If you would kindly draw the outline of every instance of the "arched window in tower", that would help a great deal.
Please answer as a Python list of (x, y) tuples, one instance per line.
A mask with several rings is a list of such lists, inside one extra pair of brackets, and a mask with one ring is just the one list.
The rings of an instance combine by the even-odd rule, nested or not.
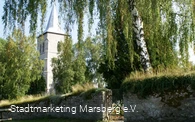
[(41, 50), (42, 52), (41, 47), (41, 43), (39, 48), (40, 54), (42, 53)]
[(49, 50), (48, 49), (48, 39), (46, 39), (45, 42), (45, 51)]
[(60, 45), (61, 45), (59, 41), (57, 44), (57, 50), (58, 52), (62, 49), (60, 49)]
[(45, 47), (45, 43), (43, 41), (43, 52), (44, 54)]

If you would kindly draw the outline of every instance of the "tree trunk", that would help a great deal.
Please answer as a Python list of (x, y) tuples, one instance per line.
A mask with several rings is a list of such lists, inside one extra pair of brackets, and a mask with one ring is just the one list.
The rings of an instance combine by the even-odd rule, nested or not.
[(135, 0), (129, 0), (129, 5), (130, 11), (132, 15), (133, 27), (134, 39), (136, 42), (138, 50), (139, 56), (140, 54), (140, 59), (142, 67), (143, 68), (145, 72), (150, 72), (152, 68), (151, 65), (149, 55), (146, 44), (144, 37), (143, 24), (143, 23), (140, 16), (139, 15), (138, 11), (135, 5), (136, 5)]

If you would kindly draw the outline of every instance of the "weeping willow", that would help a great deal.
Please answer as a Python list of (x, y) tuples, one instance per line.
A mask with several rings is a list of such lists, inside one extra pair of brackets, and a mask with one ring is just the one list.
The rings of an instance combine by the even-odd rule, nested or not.
[(43, 24), (45, 18), (47, 5), (47, 0), (11, 0), (5, 0), (5, 3), (3, 9), (4, 9), (4, 13), (2, 19), (4, 24), (5, 32), (5, 34), (7, 30), (13, 31), (16, 28), (20, 29), (24, 31), (25, 23), (27, 19), (27, 17), (30, 17), (30, 22), (29, 20), (30, 26), (30, 32), (34, 35), (35, 35), (37, 27), (38, 15), (37, 13), (40, 13), (41, 19), (41, 24)]
[[(93, 24), (94, 16), (98, 16), (99, 20), (98, 28), (97, 28), (100, 33), (105, 49), (105, 57), (108, 62), (109, 66), (114, 67), (117, 55), (121, 55), (119, 50), (122, 50), (119, 45), (123, 42), (119, 42), (119, 40), (125, 40), (124, 43), (128, 48), (127, 52), (128, 58), (130, 64), (129, 68), (133, 70), (146, 69), (150, 67), (157, 71), (158, 70), (172, 68), (180, 66), (187, 68), (189, 56), (188, 51), (189, 47), (189, 43), (194, 41), (194, 36), (195, 4), (195, 0), (125, 0), (58, 0), (59, 7), (64, 19), (65, 27), (68, 31), (73, 23), (78, 23), (78, 44), (80, 50), (82, 51), (83, 35), (83, 29), (84, 15), (89, 13), (89, 29)], [(5, 0), (3, 22), (6, 30), (12, 30), (15, 28), (24, 28), (24, 23), (30, 16), (30, 31), (35, 34), (37, 27), (38, 12), (41, 16), (41, 22), (44, 22), (47, 5), (47, 0)], [(149, 55), (145, 60), (148, 65), (145, 69), (143, 62), (142, 53), (137, 49), (139, 46), (133, 38), (135, 36), (133, 32), (133, 24), (134, 19), (131, 12), (132, 4), (128, 4), (133, 1), (137, 3), (133, 4), (139, 14), (139, 16), (143, 23), (143, 27), (139, 31), (143, 32), (144, 46), (148, 51), (145, 55)], [(175, 10), (179, 8), (179, 12)], [(179, 47), (179, 51), (175, 50)], [(116, 37), (120, 35), (120, 38)]]
[[(144, 26), (145, 38), (151, 59), (151, 63), (155, 70), (171, 69), (177, 67), (187, 67), (189, 64), (189, 55), (188, 51), (190, 42), (193, 42), (194, 38), (194, 26), (193, 17), (194, 11), (191, 2), (195, 2), (193, 0), (189, 0), (179, 1), (174, 0), (170, 1), (171, 0), (158, 0), (160, 1), (152, 0), (147, 1), (145, 0), (140, 0), (137, 4), (138, 11), (139, 11), (144, 23)], [(176, 47), (180, 49), (177, 51)]]
[(158, 1), (153, 0), (140, 2), (136, 5), (138, 6), (145, 6), (145, 9), (141, 7), (138, 8), (142, 17), (144, 24), (145, 38), (149, 52), (151, 59), (150, 59), (152, 66), (156, 71), (168, 68), (172, 68), (178, 64), (177, 61), (177, 57), (175, 49), (174, 50), (177, 38), (176, 31), (177, 33), (177, 28), (176, 19), (173, 13), (172, 2), (173, 1), (167, 0), (160, 0)]

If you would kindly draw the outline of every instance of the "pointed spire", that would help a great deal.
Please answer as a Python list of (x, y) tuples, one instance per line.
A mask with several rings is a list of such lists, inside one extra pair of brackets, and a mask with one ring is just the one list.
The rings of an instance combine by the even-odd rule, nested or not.
[(55, 2), (51, 11), (47, 26), (45, 32), (51, 32), (55, 33), (64, 34), (64, 33), (61, 29), (59, 25), (58, 17), (58, 13), (57, 12)]

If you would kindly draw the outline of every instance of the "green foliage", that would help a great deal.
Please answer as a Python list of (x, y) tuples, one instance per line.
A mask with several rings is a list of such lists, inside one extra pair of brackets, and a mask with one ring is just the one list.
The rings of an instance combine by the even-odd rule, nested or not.
[(73, 94), (76, 93), (74, 94), (80, 93), (86, 91), (90, 89), (94, 89), (94, 85), (95, 84), (91, 83), (80, 84), (79, 83), (73, 86), (72, 87), (72, 92)]
[(98, 39), (99, 38), (90, 39), (92, 38), (87, 38), (83, 43), (82, 51), (80, 50), (79, 43), (76, 43), (72, 48), (72, 43), (70, 38), (67, 37), (65, 40), (58, 45), (58, 51), (59, 55), (57, 58), (53, 59), (53, 64), (54, 68), (53, 69), (54, 77), (56, 84), (56, 88), (59, 93), (66, 93), (71, 91), (71, 87), (76, 84), (85, 84), (86, 82), (90, 82), (94, 81), (97, 83), (101, 84), (103, 80), (102, 75), (96, 71), (99, 67), (99, 65), (102, 60), (101, 56), (102, 54), (101, 44)]
[(88, 100), (89, 99), (93, 99), (91, 98), (95, 95), (93, 94), (97, 94), (103, 91), (110, 91), (108, 89), (104, 88), (92, 88), (94, 89), (90, 89), (80, 94), (84, 97), (84, 98)]
[(37, 102), (49, 99), (51, 96), (47, 96), (35, 95), (28, 95), (26, 96), (20, 97), (19, 99), (15, 99), (9, 100), (5, 99), (7, 100), (1, 100), (0, 107), (2, 107), (6, 108), (10, 107), (10, 105), (16, 104), (14, 105), (19, 104), (17, 105), (23, 104), (35, 102)]
[[(144, 24), (145, 37), (150, 54), (152, 58), (151, 60), (153, 68), (160, 67), (166, 67), (170, 64), (175, 64), (166, 62), (176, 62), (171, 59), (175, 59), (175, 55), (174, 48), (177, 41), (176, 39), (179, 39), (180, 54), (185, 65), (188, 58), (189, 57), (186, 53), (188, 49), (188, 42), (193, 40), (194, 36), (194, 21), (190, 21), (194, 19), (194, 1), (192, 0), (175, 1), (171, 0), (160, 0), (156, 1), (152, 0), (145, 0), (141, 1), (136, 1), (136, 6), (143, 20)], [(115, 27), (112, 25), (115, 20), (116, 12), (118, 15), (116, 16), (121, 16), (124, 34), (127, 39), (132, 38), (131, 17), (128, 4), (128, 1), (116, 0), (117, 1), (109, 0), (69, 0), (67, 1), (59, 1), (60, 10), (66, 18), (66, 27), (68, 28), (76, 21), (78, 24), (78, 33), (79, 47), (82, 46), (83, 38), (83, 21), (84, 15), (88, 13), (90, 14), (89, 21), (90, 25), (93, 23), (94, 15), (98, 14), (100, 21), (98, 31), (104, 41), (104, 45), (106, 50), (106, 58), (108, 62), (112, 67), (115, 57), (117, 45), (116, 41), (113, 36), (114, 31)], [(11, 3), (6, 1), (4, 7), (4, 14), (3, 19), (5, 27), (15, 28), (15, 23), (23, 26), (26, 19), (29, 15), (31, 19), (30, 23), (31, 31), (35, 32), (37, 25), (37, 20), (38, 16), (37, 13), (41, 12), (41, 18), (44, 19), (45, 17), (47, 2), (46, 0), (41, 1), (37, 0), (23, 1), (13, 0)], [(132, 51), (136, 49), (131, 46), (136, 42), (130, 41), (129, 48), (131, 48), (132, 55), (130, 59), (135, 61), (138, 59)], [(179, 8), (179, 12), (173, 10), (173, 3)], [(178, 17), (182, 21), (176, 21)], [(17, 14), (18, 10), (21, 14)]]
[(76, 56), (74, 61), (73, 62), (73, 66), (72, 64), (73, 68), (72, 66), (74, 73), (74, 82), (77, 83), (83, 84), (83, 83), (87, 82), (85, 78), (86, 66), (84, 56), (83, 54), (78, 54), (78, 56)]
[(0, 39), (0, 49), (1, 51), (4, 47), (6, 43), (6, 40), (5, 40), (1, 38)]
[(65, 42), (60, 42), (58, 45), (58, 57), (53, 59), (52, 61), (53, 71), (53, 76), (55, 84), (55, 88), (58, 94), (59, 93), (66, 93), (71, 91), (71, 86), (75, 84), (74, 78), (75, 74), (74, 70), (73, 69), (73, 55), (72, 44), (72, 40), (68, 37), (66, 37), (64, 41)]
[[(67, 62), (64, 64), (60, 64), (61, 61), (55, 61), (57, 69), (55, 72), (56, 78), (68, 80), (63, 80), (64, 85), (66, 81), (74, 81), (66, 87), (70, 88), (71, 84), (75, 84), (75, 82), (83, 83), (86, 79), (85, 75), (91, 72), (87, 77), (91, 80), (94, 74), (89, 62), (87, 62), (87, 67), (86, 69), (84, 49), (85, 45), (83, 40), (84, 16), (85, 14), (89, 14), (89, 31), (94, 19), (94, 15), (98, 17), (99, 21), (97, 31), (98, 36), (101, 38), (103, 47), (101, 57), (104, 61), (99, 62), (101, 66), (94, 66), (99, 68), (99, 73), (102, 74), (108, 84), (108, 88), (119, 88), (122, 82), (129, 73), (136, 71), (140, 71), (144, 68), (140, 63), (140, 57), (139, 50), (132, 31), (133, 20), (129, 8), (132, 8), (129, 5), (130, 0), (58, 0), (60, 11), (65, 19), (65, 24), (66, 30), (70, 30), (71, 25), (73, 25), (76, 21), (78, 25), (78, 43), (76, 47), (76, 53), (68, 59), (62, 59), (62, 62)], [(181, 67), (187, 69), (189, 65), (189, 55), (188, 53), (189, 43), (193, 42), (194, 38), (194, 22), (195, 13), (194, 9), (195, 4), (194, 0), (140, 0), (136, 2), (136, 7), (143, 21), (144, 36), (149, 54), (151, 64), (154, 72)], [(30, 17), (30, 29), (34, 34), (37, 27), (37, 23), (38, 13), (41, 13), (42, 22), (45, 17), (47, 2), (46, 0), (34, 0), (24, 1), (12, 0), (12, 2), (6, 1), (4, 7), (3, 24), (11, 30), (16, 27), (16, 23), (22, 29), (28, 15)], [(5, 65), (0, 64), (3, 72)], [(67, 74), (67, 78), (62, 74)], [(67, 69), (63, 65), (67, 65)], [(17, 14), (18, 11), (22, 14)], [(176, 10), (173, 6), (174, 6), (178, 9)]]
[[(107, 58), (105, 58), (104, 62), (101, 63), (99, 70), (100, 73), (103, 73), (103, 77), (104, 77), (106, 82), (108, 86), (107, 87), (109, 88), (116, 89), (120, 88), (120, 86), (122, 82), (125, 78), (133, 69), (134, 68), (136, 68), (140, 65), (134, 65), (135, 61), (131, 61), (131, 58), (133, 58), (135, 52), (130, 48), (129, 47), (131, 46), (130, 43), (132, 40), (131, 38), (127, 38), (125, 34), (127, 34), (132, 33), (127, 31), (125, 26), (124, 23), (126, 22), (130, 22), (128, 18), (126, 17), (130, 14), (126, 13), (123, 13), (127, 10), (128, 6), (124, 4), (126, 3), (121, 1), (117, 3), (116, 9), (116, 13), (114, 17), (114, 22), (112, 26), (114, 27), (113, 32), (112, 38), (115, 42), (117, 44), (116, 46), (116, 52), (113, 58), (113, 67), (109, 65), (109, 59)], [(113, 48), (115, 48), (114, 46), (110, 46)]]
[(30, 87), (27, 94), (40, 94), (44, 92), (45, 92), (46, 88), (46, 82), (44, 77), (42, 75), (40, 79), (36, 79), (35, 81), (31, 82)]
[[(26, 21), (28, 16), (30, 16), (30, 32), (33, 32), (33, 35), (35, 35), (35, 31), (36, 33), (38, 14), (36, 13), (40, 13), (41, 15), (41, 24), (42, 26), (45, 18), (45, 17), (47, 5), (47, 0), (12, 0), (11, 2), (9, 1), (5, 1), (4, 8), (3, 6), (4, 12), (3, 17), (2, 17), (5, 29), (6, 28), (10, 28), (8, 29), (12, 31), (17, 28), (24, 29), (25, 21)], [(21, 14), (18, 14), (19, 13)]]
[(195, 88), (195, 75), (194, 73), (184, 74), (183, 72), (183, 75), (170, 75), (156, 76), (140, 79), (126, 79), (123, 83), (121, 87), (121, 89), (125, 92), (130, 92), (144, 98), (150, 95), (156, 94), (160, 94), (166, 92), (166, 91), (175, 90), (185, 87), (186, 89), (190, 84), (193, 89)]
[[(4, 75), (6, 69), (5, 68), (5, 63), (2, 63), (2, 61), (0, 61), (0, 70), (1, 68), (0, 77), (0, 90), (2, 89), (3, 85), (2, 85), (4, 77), (3, 75)], [(1, 38), (0, 39), (0, 53), (1, 59), (0, 60), (4, 59), (3, 58), (2, 52), (3, 54), (5, 50), (6, 41)], [(0, 99), (2, 99), (2, 94), (0, 94)], [(2, 92), (3, 91), (1, 91), (1, 92)]]
[(12, 99), (20, 97), (25, 95), (29, 88), (31, 83), (35, 80), (40, 78), (42, 69), (42, 64), (43, 64), (41, 60), (39, 60), (39, 53), (36, 51), (35, 46), (35, 41), (33, 38), (29, 37), (25, 37), (21, 31), (19, 30), (15, 30), (12, 35), (8, 37), (7, 41), (4, 48), (0, 52), (0, 72), (1, 70), (0, 77), (0, 94), (3, 99)]
[(67, 93), (72, 91), (70, 88), (76, 84), (84, 84), (88, 82), (92, 82), (93, 81), (99, 84), (102, 84), (103, 79), (100, 73), (99, 74), (97, 70), (99, 67), (100, 63), (102, 60), (101, 56), (102, 54), (101, 44), (97, 38), (91, 39), (92, 38), (87, 38), (85, 42), (83, 42), (83, 50), (82, 52), (79, 48), (79, 43), (76, 43), (72, 48), (72, 42), (71, 40), (68, 36), (64, 41), (64, 42), (59, 43), (58, 48), (58, 52), (59, 56), (57, 58), (53, 59), (53, 67), (54, 65), (53, 71), (54, 75), (54, 79), (56, 83), (56, 89), (58, 93)]
[(86, 80), (95, 82), (96, 84), (97, 82), (100, 87), (103, 87), (104, 83), (103, 77), (101, 73), (98, 72), (98, 68), (100, 67), (100, 63), (104, 62), (103, 61), (103, 48), (101, 40), (97, 37), (93, 38), (88, 37), (85, 41), (84, 44), (84, 52), (86, 64), (86, 70), (85, 74)]
[[(194, 12), (192, 9), (193, 8), (191, 4), (192, 0), (177, 1), (167, 0), (164, 1), (160, 0), (158, 1), (151, 0), (147, 1), (138, 1), (137, 4), (137, 8), (138, 8), (143, 20), (144, 24), (145, 37), (150, 55), (151, 59), (152, 66), (155, 70), (173, 68), (182, 66), (183, 67), (187, 67), (188, 65), (189, 56), (188, 52), (189, 44), (194, 38), (194, 22), (190, 20), (192, 20)], [(179, 60), (178, 56), (180, 56)]]

